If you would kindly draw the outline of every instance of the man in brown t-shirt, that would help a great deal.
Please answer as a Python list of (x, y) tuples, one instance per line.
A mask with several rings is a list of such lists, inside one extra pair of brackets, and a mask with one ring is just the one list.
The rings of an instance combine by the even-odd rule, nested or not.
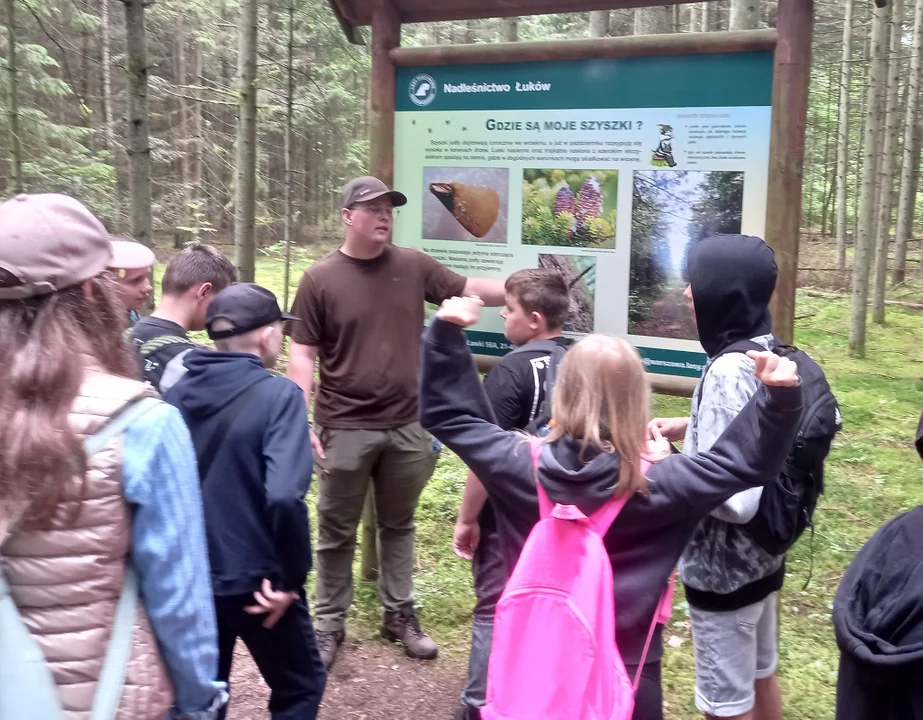
[(352, 565), (358, 527), (370, 478), (373, 483), (377, 513), (380, 563), (379, 592), (384, 611), (381, 633), (386, 639), (403, 641), (409, 656), (428, 660), (437, 657), (437, 646), (421, 628), (413, 604), (414, 514), (419, 496), (433, 471), (438, 454), (432, 437), (417, 423), (418, 365), (425, 301), (437, 304), (455, 295), (479, 295), (486, 305), (500, 306), (504, 301), (503, 280), (464, 278), (422, 252), (390, 245), (393, 207), (406, 204), (406, 198), (371, 176), (351, 180), (344, 188), (341, 213), (345, 228), (345, 241), (341, 248), (306, 270), (291, 310), (303, 321), (293, 329), (288, 375), (311, 398), (315, 361), (320, 358), (320, 384), (317, 388), (312, 443), (319, 472), (316, 625), (320, 654), (329, 668), (345, 635), (345, 617), (353, 598)]

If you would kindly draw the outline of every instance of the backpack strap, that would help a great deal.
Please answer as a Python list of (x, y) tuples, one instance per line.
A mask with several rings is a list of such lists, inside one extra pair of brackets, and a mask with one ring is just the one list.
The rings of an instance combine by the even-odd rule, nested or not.
[[(626, 495), (619, 497), (614, 497), (608, 501), (588, 516), (588, 518), (600, 536), (604, 536), (631, 496)], [(545, 519), (553, 515), (555, 511), (556, 504), (552, 502), (538, 478), (538, 469), (542, 448), (544, 444), (541, 439), (532, 437), (529, 442), (539, 502), (540, 518)], [(651, 462), (642, 459), (641, 464), (642, 472), (646, 474)], [(576, 515), (572, 516), (565, 514), (559, 516), (568, 519), (577, 519)]]
[(672, 614), (672, 604), (675, 592), (676, 580), (676, 570), (674, 569), (668, 581), (668, 583), (659, 601), (652, 620), (640, 661), (633, 683), (633, 692), (637, 693), (641, 676), (655, 631), (658, 624), (666, 624), (669, 620)]
[[(766, 348), (752, 340), (744, 339), (732, 343), (724, 348), (714, 356), (706, 366), (697, 387), (695, 395), (697, 405), (701, 404), (701, 396), (703, 391), (705, 380), (709, 371), (716, 360), (722, 356), (733, 353), (739, 353), (744, 354), (751, 350), (759, 352), (765, 352)], [(779, 341), (773, 336), (772, 346), (770, 349), (775, 351), (780, 345)]]

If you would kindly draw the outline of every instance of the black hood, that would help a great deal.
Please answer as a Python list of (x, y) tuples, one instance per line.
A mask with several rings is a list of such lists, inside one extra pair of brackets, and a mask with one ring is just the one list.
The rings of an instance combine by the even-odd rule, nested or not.
[(776, 284), (777, 270), (773, 250), (760, 238), (741, 235), (723, 235), (707, 238), (691, 248), (688, 254), (688, 274), (693, 297), (699, 339), (708, 356), (715, 357), (726, 347), (735, 342), (769, 334), (772, 330), (769, 303)]
[(835, 597), (833, 617), (837, 640), (841, 650), (849, 655), (863, 668), (863, 672), (875, 681), (895, 683), (918, 682), (923, 672), (923, 505), (887, 522), (857, 554), (844, 575)]
[(603, 453), (589, 446), (581, 452), (582, 442), (570, 436), (565, 436), (552, 443), (543, 447), (539, 465), (539, 480), (552, 502), (575, 505), (585, 514), (590, 514), (607, 502), (615, 493), (620, 467), (620, 460), (617, 454)]
[(212, 416), (229, 404), (244, 390), (269, 374), (258, 357), (248, 353), (221, 352), (205, 350), (193, 350), (183, 359), (188, 372), (171, 388), (166, 397), (167, 401), (180, 406), (191, 416), (199, 419)]

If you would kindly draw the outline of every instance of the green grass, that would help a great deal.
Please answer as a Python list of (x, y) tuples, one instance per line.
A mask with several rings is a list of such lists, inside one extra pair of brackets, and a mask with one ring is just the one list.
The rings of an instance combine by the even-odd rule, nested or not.
[[(819, 299), (801, 292), (798, 296), (796, 342), (823, 366), (843, 409), (844, 428), (826, 465), (827, 487), (815, 516), (816, 530), (813, 541), (813, 575), (807, 590), (803, 590), (812, 562), (812, 540), (806, 534), (789, 555), (787, 579), (781, 602), (780, 677), (788, 719), (824, 720), (833, 718), (838, 654), (831, 622), (832, 602), (842, 573), (858, 548), (889, 518), (923, 501), (923, 466), (911, 446), (923, 399), (923, 312), (888, 306), (886, 327), (869, 324), (866, 359), (852, 359), (847, 354), (849, 299)], [(451, 536), (465, 475), (464, 465), (446, 450), (418, 508), (416, 591), (423, 622), (449, 661), (465, 662), (472, 606), (474, 602), (469, 563), (456, 558), (451, 550)], [(685, 602), (680, 588), (676, 598), (673, 619), (665, 634), (666, 650), (663, 683), (667, 717), (691, 720), (702, 716), (694, 709), (692, 648)], [(379, 617), (376, 585), (356, 580), (356, 600), (350, 616), (350, 633), (366, 638), (374, 638)], [(264, 255), (257, 264), (257, 281), (281, 294), (283, 273), (277, 256)], [(654, 401), (654, 415), (687, 415), (689, 400), (657, 396)], [(292, 293), (309, 256), (301, 253), (293, 266)], [(922, 292), (901, 299), (919, 301)]]

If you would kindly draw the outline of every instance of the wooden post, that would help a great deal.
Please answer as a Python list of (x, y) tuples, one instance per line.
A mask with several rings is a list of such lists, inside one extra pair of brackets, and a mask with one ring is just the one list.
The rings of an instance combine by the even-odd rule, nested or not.
[(778, 40), (776, 50), (773, 88), (766, 240), (775, 250), (779, 272), (776, 291), (771, 304), (775, 334), (784, 342), (789, 343), (793, 340), (795, 299), (799, 249), (806, 120), (810, 71), (814, 0), (779, 0), (777, 22)]
[(390, 51), (400, 45), (400, 20), (391, 0), (377, 0), (372, 16), (372, 46), (371, 57), (372, 63), (369, 96), (369, 131), (370, 143), (368, 172), (390, 186), (393, 182), (394, 124), (396, 77), (395, 67), (389, 56)]
[[(372, 15), (371, 79), (369, 93), (369, 135), (370, 141), (368, 173), (380, 179), (390, 187), (393, 183), (396, 73), (389, 56), (390, 51), (400, 45), (401, 20), (390, 0), (377, 0)], [(377, 579), (377, 526), (373, 490), (370, 486), (363, 511), (361, 549), (361, 574), (363, 579), (371, 581)]]
[(370, 486), (365, 499), (361, 525), (362, 532), (361, 541), (361, 567), (362, 578), (367, 581), (377, 581), (378, 573), (377, 540), (377, 521), (374, 494), (374, 488)]

